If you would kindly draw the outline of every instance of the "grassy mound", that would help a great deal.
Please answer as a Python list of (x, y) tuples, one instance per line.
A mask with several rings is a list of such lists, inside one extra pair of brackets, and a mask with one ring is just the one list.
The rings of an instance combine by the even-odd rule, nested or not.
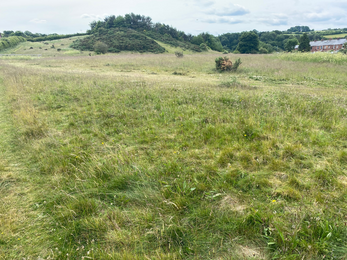
[(101, 42), (105, 43), (108, 47), (108, 52), (132, 51), (143, 52), (162, 53), (166, 50), (153, 40), (148, 38), (144, 35), (136, 31), (131, 29), (127, 29), (117, 28), (108, 30), (101, 28), (94, 34), (88, 37), (78, 40), (74, 41), (71, 47), (82, 51), (93, 51), (96, 42)]
[(152, 31), (145, 31), (144, 34), (154, 39), (174, 47), (179, 47), (184, 50), (189, 50), (197, 52), (201, 52), (201, 50), (198, 45), (193, 44), (187, 41), (180, 41), (174, 38), (171, 35), (167, 34), (163, 34), (165, 35)]

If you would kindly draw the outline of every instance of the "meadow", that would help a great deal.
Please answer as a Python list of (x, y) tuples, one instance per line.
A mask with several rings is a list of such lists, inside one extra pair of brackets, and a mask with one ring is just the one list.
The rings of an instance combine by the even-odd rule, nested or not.
[(346, 33), (341, 33), (343, 34), (336, 34), (328, 35), (324, 35), (324, 38), (328, 39), (333, 38), (333, 39), (336, 38), (345, 38), (347, 35)]
[(347, 191), (347, 94), (347, 64), (343, 62), (324, 62), (273, 55), (227, 55), (233, 61), (241, 57), (242, 64), (237, 72), (220, 73), (215, 70), (214, 60), (221, 55), (216, 53), (192, 54), (177, 59), (174, 54), (138, 54), (122, 53), (114, 55), (87, 56), (79, 53), (78, 56), (50, 56), (32, 59), (0, 59), (0, 246), (0, 259), (272, 259), (347, 259)]

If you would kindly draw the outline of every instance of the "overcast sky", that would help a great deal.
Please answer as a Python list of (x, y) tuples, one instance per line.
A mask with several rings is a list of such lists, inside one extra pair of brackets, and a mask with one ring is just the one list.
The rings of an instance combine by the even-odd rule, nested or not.
[(330, 1), (322, 0), (294, 0), (290, 1), (270, 0), (263, 1), (255, 0), (200, 0), (174, 0), (97, 0), (55, 0), (0, 0), (0, 31), (9, 30), (30, 31), (34, 33), (52, 33), (67, 34), (87, 31), (90, 22), (101, 19), (109, 15), (123, 15), (131, 12), (151, 17), (153, 22), (165, 23), (185, 32), (195, 35), (205, 31), (215, 35), (231, 32), (241, 32), (255, 29), (260, 31), (284, 30), (297, 25), (305, 25), (316, 30), (331, 28), (347, 28), (347, 0), (334, 0)]

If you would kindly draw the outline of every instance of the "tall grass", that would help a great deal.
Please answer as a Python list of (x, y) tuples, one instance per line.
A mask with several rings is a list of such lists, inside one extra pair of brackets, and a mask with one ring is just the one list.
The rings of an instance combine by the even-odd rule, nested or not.
[[(0, 237), (0, 249), (12, 256), (59, 259), (305, 259), (344, 259), (347, 255), (347, 230), (345, 225), (347, 173), (345, 169), (347, 136), (346, 90), (336, 81), (334, 71), (345, 69), (341, 64), (327, 69), (325, 65), (305, 63), (279, 60), (263, 56), (241, 56), (243, 63), (238, 73), (221, 74), (214, 71), (214, 55), (187, 56), (179, 60), (173, 55), (121, 55), (114, 56), (56, 59), (40, 59), (32, 69), (32, 61), (10, 62), (1, 68), (14, 126), (17, 130), (14, 143), (21, 151), (26, 164), (22, 173), (32, 187), (29, 193), (32, 201), (26, 212), (28, 222), (39, 219), (33, 226), (18, 223), (18, 233)], [(311, 79), (319, 78), (321, 69), (331, 74), (328, 85), (312, 86), (303, 84), (304, 72), (300, 71), (300, 65), (309, 70)], [(9, 208), (18, 209), (21, 205), (12, 202)], [(179, 69), (187, 74), (172, 74)]]
[(276, 57), (283, 60), (294, 61), (312, 62), (323, 63), (343, 64), (347, 63), (347, 55), (340, 53), (321, 52), (311, 53), (305, 53), (295, 52), (293, 53), (282, 53), (277, 55)]

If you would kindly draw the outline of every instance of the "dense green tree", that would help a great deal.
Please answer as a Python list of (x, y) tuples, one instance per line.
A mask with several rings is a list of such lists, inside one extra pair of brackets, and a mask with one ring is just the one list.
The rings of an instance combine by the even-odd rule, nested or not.
[(201, 34), (200, 35), (194, 36), (193, 37), (191, 41), (191, 43), (198, 45), (200, 45), (204, 43), (204, 40)]
[(249, 32), (245, 32), (240, 36), (239, 43), (237, 49), (240, 53), (257, 53), (259, 50), (259, 38), (257, 34), (255, 32), (251, 31)]
[(17, 31), (12, 34), (11, 35), (11, 36), (15, 36), (26, 37), (26, 36), (23, 32), (19, 31)]
[(296, 27), (291, 27), (291, 28), (286, 31), (288, 32), (309, 32), (311, 31), (309, 27), (307, 26), (294, 26)]
[(309, 52), (311, 50), (310, 41), (308, 35), (305, 33), (300, 37), (298, 50), (304, 52)]
[(239, 42), (239, 38), (241, 34), (242, 33), (227, 33), (219, 36), (220, 41), (223, 47), (223, 48), (228, 50), (233, 51), (236, 49)]
[(2, 37), (3, 36), (4, 37), (8, 37), (15, 32), (13, 31), (3, 31)]
[(293, 38), (285, 40), (284, 45), (285, 50), (289, 52), (293, 51), (295, 48), (295, 46), (299, 44), (299, 40), (298, 42), (297, 38)]
[(259, 52), (262, 53), (272, 53), (274, 51), (274, 47), (272, 45), (265, 43), (264, 42), (260, 41), (259, 46)]
[(204, 40), (204, 43), (213, 50), (217, 51), (222, 52), (224, 51), (223, 47), (219, 39), (216, 37), (210, 34), (206, 33), (202, 33), (201, 35)]
[(202, 33), (192, 38), (191, 43), (195, 44), (200, 46), (200, 45), (204, 43), (205, 44), (210, 48), (213, 50), (223, 52), (224, 50), (222, 45), (218, 37), (216, 37), (208, 33)]
[(102, 54), (100, 53), (105, 54), (107, 52), (108, 48), (107, 44), (104, 43), (100, 41), (99, 41), (95, 43), (94, 46), (94, 51), (98, 54)]

